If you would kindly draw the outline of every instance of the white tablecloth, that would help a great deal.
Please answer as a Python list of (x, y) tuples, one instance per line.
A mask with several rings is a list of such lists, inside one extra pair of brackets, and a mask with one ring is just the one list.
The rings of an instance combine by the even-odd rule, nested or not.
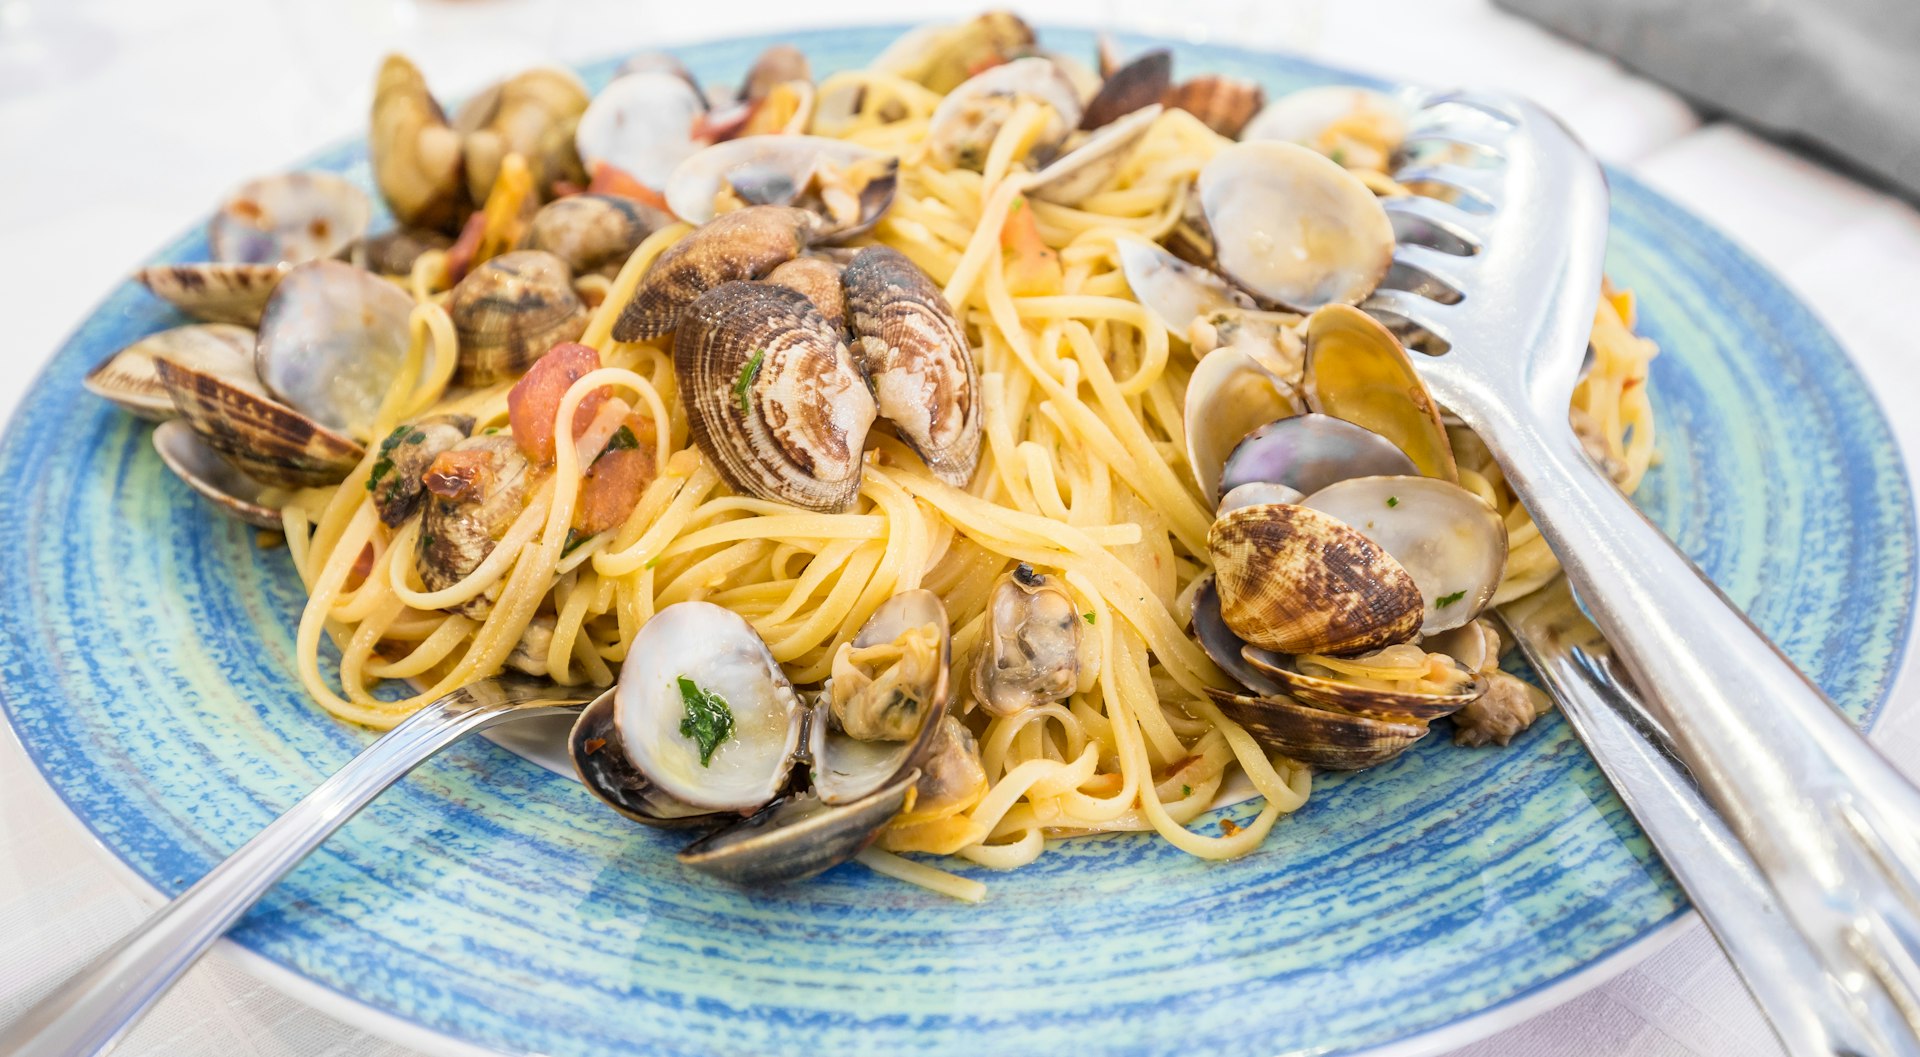
[[(18, 401), (31, 374), (111, 283), (243, 178), (283, 168), (318, 146), (362, 129), (377, 58), (393, 48), (412, 54), (441, 93), (467, 93), (499, 73), (539, 61), (584, 59), (678, 41), (804, 25), (970, 13), (975, 2), (662, 3), (655, 0), (279, 0), (270, 4), (211, 0), (0, 0), (0, 319), (0, 418)], [(1478, 0), (1090, 1), (1033, 5), (1028, 14), (1056, 22), (1126, 27), (1285, 49), (1392, 77), (1438, 83), (1480, 83), (1526, 92), (1561, 114), (1598, 152), (1722, 227), (1773, 268), (1826, 319), (1886, 401), (1908, 459), (1920, 452), (1920, 417), (1904, 406), (1920, 389), (1909, 308), (1920, 285), (1920, 212), (1722, 123), (1705, 125), (1673, 94)], [(10, 737), (0, 737), (0, 1023), (5, 1021), (149, 912), (150, 901), (60, 807)], [(1711, 939), (1696, 923), (1640, 965), (1573, 1001), (1458, 1052), (1479, 1057), (1777, 1054), (1778, 1045)], [(216, 953), (187, 975), (120, 1052), (175, 1057), (361, 1057), (411, 1054), (272, 991)], [(1920, 709), (1904, 707), (1917, 685), (1907, 670), (1877, 737), (1898, 759), (1920, 757)]]

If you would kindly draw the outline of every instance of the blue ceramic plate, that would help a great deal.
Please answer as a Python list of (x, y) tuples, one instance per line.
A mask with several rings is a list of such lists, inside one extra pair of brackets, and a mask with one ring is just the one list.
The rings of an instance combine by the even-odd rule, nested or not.
[[(691, 875), (671, 860), (679, 839), (629, 825), (570, 782), (483, 740), (461, 745), (387, 794), (296, 871), (233, 934), (233, 941), (310, 999), (440, 1052), (477, 1048), (539, 1054), (1096, 1054), (1350, 1052), (1405, 1039), (1414, 1051), (1457, 1042), (1592, 981), (1589, 971), (1687, 913), (1683, 898), (1565, 723), (1550, 716), (1504, 751), (1454, 749), (1443, 735), (1369, 773), (1319, 778), (1311, 804), (1278, 827), (1259, 854), (1227, 864), (1200, 862), (1146, 836), (1071, 840), (1027, 870), (992, 876), (985, 904), (964, 906), (849, 866), (783, 891), (750, 894)], [(181, 321), (130, 283), (120, 286), (57, 355), (19, 411), (0, 450), (0, 696), (14, 731), (72, 812), (140, 877), (170, 896), (186, 886), (369, 742), (307, 702), (294, 679), (293, 634), (303, 595), (283, 550), (258, 550), (253, 531), (218, 516), (165, 472), (146, 440), (149, 428), (81, 392), (83, 371), (128, 340)], [(1643, 330), (1664, 348), (1653, 376), (1663, 462), (1640, 494), (1654, 518), (1859, 721), (1877, 710), (1905, 642), (1915, 581), (1908, 485), (1881, 412), (1832, 338), (1780, 284), (1722, 236), (1624, 176), (1616, 175), (1609, 273), (1642, 296)], [(1273, 92), (1359, 78), (1281, 56), (1177, 45), (1179, 69), (1255, 76)], [(881, 28), (797, 35), (819, 70), (862, 64), (896, 34)], [(692, 46), (681, 53), (704, 81), (734, 82), (767, 39)], [(355, 142), (315, 160), (366, 183), (363, 146)], [(203, 259), (197, 230), (158, 259)], [(1052, 45), (1087, 55), (1087, 35), (1056, 31)], [(1247, 804), (1208, 819), (1249, 817)]]

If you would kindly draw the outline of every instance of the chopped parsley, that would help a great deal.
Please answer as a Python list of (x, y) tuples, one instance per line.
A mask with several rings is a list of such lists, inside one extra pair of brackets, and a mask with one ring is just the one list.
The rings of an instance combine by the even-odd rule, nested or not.
[(732, 388), (741, 412), (748, 411), (748, 396), (749, 390), (759, 370), (767, 350), (763, 348), (756, 351), (753, 355), (742, 367)]
[(484, 435), (494, 435), (499, 433), (500, 431), (499, 427), (488, 427), (482, 431)]
[(570, 528), (564, 543), (561, 557), (565, 557), (593, 538), (594, 535), (580, 536), (577, 530)]
[(651, 557), (644, 563), (643, 568), (647, 569), (651, 569), (655, 567), (660, 559), (660, 555), (656, 555)]
[(1183, 784), (1182, 789), (1182, 793), (1183, 797), (1192, 796), (1192, 790), (1191, 785)]
[(1464, 596), (1465, 592), (1462, 590), (1438, 598), (1434, 601), (1437, 608), (1444, 608), (1460, 601)]
[(426, 438), (425, 433), (416, 429), (405, 437), (405, 443), (409, 445), (417, 445), (423, 443)]
[(1344, 150), (1335, 148), (1329, 155), (1330, 159), (1336, 164), (1344, 166), (1346, 163), (1346, 158)]
[(1095, 615), (1091, 610), (1082, 614), (1085, 621), (1090, 625), (1095, 624), (1096, 620)]
[(728, 703), (717, 694), (702, 688), (684, 675), (676, 680), (687, 713), (679, 725), (679, 734), (694, 740), (699, 747), (702, 766), (710, 766), (711, 757), (720, 744), (732, 736), (734, 729), (734, 720)]
[(424, 533), (421, 537), (421, 545), (424, 547), (430, 547), (434, 544), (436, 537), (431, 533)]
[(1397, 507), (1398, 503), (1397, 497), (1391, 496), (1386, 499), (1386, 505), (1390, 508)]
[[(373, 466), (365, 487), (367, 491), (372, 492), (383, 477), (394, 469), (395, 463), (391, 456), (393, 450), (408, 434), (412, 427), (403, 425), (394, 429), (382, 442), (379, 449), (380, 457)], [(416, 434), (423, 439), (425, 434)], [(413, 444), (418, 441), (408, 441)]]
[(603, 457), (609, 453), (616, 451), (637, 449), (639, 445), (637, 438), (630, 428), (623, 424), (615, 432), (597, 457)]

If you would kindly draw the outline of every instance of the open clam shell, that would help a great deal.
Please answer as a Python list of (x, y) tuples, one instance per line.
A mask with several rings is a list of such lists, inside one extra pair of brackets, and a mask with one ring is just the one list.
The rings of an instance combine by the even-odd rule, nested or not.
[(1273, 696), (1284, 692), (1282, 685), (1248, 662), (1241, 651), (1248, 644), (1227, 626), (1221, 614), (1219, 595), (1213, 576), (1207, 575), (1195, 590), (1193, 598), (1193, 610), (1189, 628), (1190, 632), (1211, 660), (1224, 672), (1256, 695)]
[(1399, 722), (1425, 723), (1460, 710), (1486, 691), (1485, 681), (1463, 668), (1443, 685), (1429, 691), (1378, 687), (1301, 672), (1296, 658), (1249, 646), (1242, 649), (1246, 664), (1285, 688), (1285, 692), (1302, 702), (1356, 716)]
[(273, 490), (242, 474), (217, 452), (186, 422), (176, 419), (159, 424), (152, 433), (152, 444), (165, 465), (183, 482), (231, 516), (258, 527), (277, 530), (284, 527)]
[(1297, 415), (1305, 408), (1295, 389), (1247, 352), (1235, 346), (1223, 346), (1210, 352), (1199, 361), (1187, 385), (1184, 400), (1185, 441), (1188, 464), (1203, 495), (1212, 506), (1228, 488), (1243, 482), (1222, 477), (1228, 460), (1249, 433), (1270, 423)]
[[(856, 802), (893, 783), (925, 761), (950, 702), (951, 635), (944, 604), (931, 591), (917, 590), (900, 593), (881, 605), (857, 633), (851, 645), (852, 652), (901, 642), (909, 651), (928, 648), (925, 629), (933, 629), (930, 656), (903, 656), (890, 670), (882, 670), (874, 681), (855, 688), (844, 687), (838, 674), (824, 701), (815, 706), (809, 732), (813, 792), (825, 803), (838, 805)], [(887, 737), (864, 740), (856, 735), (884, 733)], [(854, 677), (867, 675), (855, 669)]]
[(574, 142), (577, 124), (590, 103), (590, 95), (577, 76), (567, 70), (542, 66), (519, 73), (470, 98), (454, 116), (453, 126), (464, 135), (464, 157), (467, 192), (473, 202), (484, 202), (491, 191), (507, 153), (518, 153), (526, 163), (535, 185), (543, 196), (551, 195), (556, 182), (585, 183), (586, 175)]
[(1413, 576), (1382, 546), (1337, 517), (1308, 507), (1284, 504), (1264, 504), (1232, 510), (1219, 517), (1209, 529), (1208, 548), (1215, 565), (1223, 619), (1233, 631), (1248, 642), (1281, 653), (1354, 653), (1406, 641), (1419, 631), (1425, 601)]
[(629, 819), (651, 826), (670, 828), (688, 828), (715, 824), (737, 815), (692, 807), (662, 795), (648, 778), (634, 766), (621, 749), (614, 723), (616, 689), (608, 691), (583, 710), (569, 732), (568, 753), (584, 785), (598, 798)]
[(1154, 243), (1136, 239), (1120, 239), (1115, 242), (1122, 270), (1136, 299), (1154, 315), (1168, 331), (1185, 340), (1192, 321), (1223, 311), (1253, 309), (1257, 306), (1252, 299), (1210, 271), (1182, 260)]
[(253, 373), (250, 356), (231, 363), (201, 362), (190, 366), (165, 358), (155, 359), (156, 372), (181, 415), (206, 442), (243, 473), (261, 483), (285, 487), (318, 486), (336, 483), (347, 476), (365, 453), (361, 445), (272, 398)]
[(860, 800), (840, 806), (830, 805), (810, 794), (796, 794), (778, 800), (748, 818), (695, 841), (677, 856), (688, 867), (739, 885), (754, 887), (800, 881), (851, 860), (877, 837), (882, 828), (903, 809), (920, 776), (918, 770), (912, 770), (898, 780)]
[(675, 216), (698, 225), (715, 217), (717, 200), (724, 190), (746, 205), (800, 205), (818, 216), (813, 235), (816, 240), (846, 239), (870, 231), (893, 202), (900, 162), (896, 156), (844, 140), (802, 135), (753, 135), (725, 141), (701, 150), (676, 166), (665, 185), (665, 197)]
[(842, 333), (846, 330), (848, 318), (846, 295), (842, 280), (843, 266), (824, 258), (809, 256), (792, 259), (777, 266), (765, 277), (765, 282), (786, 287), (806, 295), (834, 331)]
[(1342, 167), (1314, 151), (1291, 143), (1263, 141), (1234, 144), (1218, 152), (1199, 173), (1197, 192), (1219, 270), (1240, 287), (1263, 301), (1302, 312), (1333, 303), (1355, 304), (1377, 288), (1392, 263), (1394, 236), (1389, 218), (1372, 191)]
[(433, 98), (419, 70), (405, 57), (395, 54), (384, 59), (376, 84), (368, 148), (376, 184), (396, 219), (403, 224), (449, 231), (457, 230), (469, 210), (463, 175), (463, 156), (461, 135), (448, 125), (443, 111)]
[(1332, 484), (1309, 495), (1300, 505), (1337, 517), (1384, 549), (1412, 578), (1422, 598), (1421, 633), (1432, 634), (1464, 625), (1478, 616), (1490, 603), (1504, 575), (1508, 546), (1506, 527), (1498, 512), (1475, 494), (1449, 482), (1423, 477), (1357, 477)]
[(573, 289), (571, 273), (564, 260), (539, 250), (520, 250), (492, 258), (464, 277), (451, 293), (448, 310), (459, 338), (459, 368), (455, 378), (464, 385), (485, 385), (517, 377), (556, 344), (577, 339), (587, 326), (588, 310)]
[(862, 448), (875, 414), (874, 401), (844, 342), (802, 293), (772, 284), (731, 282), (708, 291), (688, 305), (675, 337), (674, 362), (693, 441), (733, 488), (750, 495), (815, 510), (838, 511), (852, 505), (860, 487)]
[(1077, 90), (1057, 65), (1044, 58), (1028, 56), (985, 69), (948, 93), (931, 115), (927, 139), (932, 155), (944, 165), (980, 169), (994, 138), (1022, 99), (1032, 99), (1051, 108), (1052, 114), (1030, 150), (1042, 158), (1050, 156), (1080, 123), (1083, 114)]
[(1208, 695), (1227, 717), (1240, 724), (1266, 748), (1299, 762), (1329, 770), (1359, 770), (1388, 761), (1428, 734), (1427, 724), (1337, 713), (1303, 704), (1284, 696), (1256, 697), (1209, 688)]
[(703, 294), (729, 281), (759, 279), (778, 265), (797, 256), (807, 247), (815, 225), (813, 215), (802, 209), (783, 206), (752, 206), (717, 216), (677, 242), (652, 263), (611, 330), (617, 340), (632, 341), (655, 337), (675, 330), (682, 310)]
[(1409, 107), (1397, 96), (1365, 88), (1350, 86), (1319, 86), (1288, 93), (1267, 104), (1242, 130), (1241, 140), (1274, 140), (1292, 142), (1329, 155), (1342, 165), (1383, 170), (1388, 167), (1392, 150), (1407, 136)]
[(255, 353), (255, 369), (273, 397), (332, 430), (370, 440), (377, 413), (408, 352), (408, 322), (414, 302), (397, 287), (360, 268), (337, 261), (319, 259), (294, 267), (279, 284), (263, 312)]
[(1305, 413), (1267, 423), (1247, 433), (1225, 458), (1219, 484), (1223, 492), (1258, 483), (1283, 485), (1303, 495), (1311, 494), (1334, 483), (1354, 477), (1417, 474), (1413, 461), (1393, 442), (1349, 421), (1318, 413)]
[(371, 204), (365, 194), (342, 177), (328, 172), (293, 172), (256, 179), (238, 188), (220, 207), (208, 225), (209, 248), (216, 262), (245, 264), (290, 264), (335, 257), (365, 234), (371, 215)]
[(1083, 130), (1097, 129), (1149, 106), (1158, 107), (1171, 85), (1172, 55), (1167, 49), (1156, 49), (1142, 54), (1108, 74), (1098, 90), (1085, 106), (1080, 125)]
[(876, 246), (860, 250), (842, 276), (854, 338), (854, 353), (872, 387), (878, 414), (892, 423), (901, 438), (919, 454), (936, 477), (955, 487), (964, 486), (977, 468), (982, 438), (982, 411), (979, 400), (979, 380), (970, 345), (939, 287), (902, 253), (888, 247)]
[(134, 277), (156, 295), (194, 318), (213, 323), (228, 323), (249, 327), (257, 326), (269, 297), (288, 269), (284, 265), (195, 262), (150, 266), (135, 273)]
[(1330, 305), (1308, 317), (1302, 389), (1311, 409), (1359, 425), (1389, 440), (1411, 459), (1421, 474), (1449, 481), (1458, 481), (1457, 465), (1439, 409), (1401, 344), (1387, 328), (1362, 311), (1343, 305)]
[(1118, 175), (1157, 119), (1162, 108), (1155, 102), (1105, 124), (1082, 144), (1046, 165), (1026, 187), (1026, 193), (1033, 198), (1062, 205), (1076, 205), (1108, 185)]
[(601, 161), (620, 169), (650, 188), (662, 188), (677, 165), (703, 146), (691, 136), (694, 123), (706, 110), (705, 101), (686, 77), (663, 69), (649, 68), (619, 76), (597, 93), (579, 118), (574, 138), (578, 154), (589, 168)]
[(164, 330), (138, 339), (90, 370), (83, 380), (84, 388), (139, 417), (157, 421), (173, 418), (178, 412), (159, 375), (155, 361), (160, 358), (170, 358), (189, 365), (200, 364), (234, 366), (243, 365), (252, 354), (255, 339), (254, 332), (245, 327), (228, 324), (193, 324)]

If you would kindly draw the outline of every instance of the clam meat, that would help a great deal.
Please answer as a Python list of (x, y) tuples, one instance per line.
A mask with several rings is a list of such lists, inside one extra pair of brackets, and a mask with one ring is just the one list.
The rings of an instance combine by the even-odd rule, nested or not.
[(954, 89), (939, 103), (931, 117), (927, 135), (931, 154), (944, 165), (978, 170), (983, 167), (994, 139), (1022, 100), (1032, 100), (1049, 108), (1047, 120), (1028, 150), (1041, 158), (1050, 157), (1082, 119), (1082, 109), (1075, 87), (1052, 61), (1030, 56), (988, 68)]
[(973, 698), (992, 715), (1005, 716), (1069, 697), (1077, 687), (1079, 672), (1078, 662), (1082, 617), (1072, 598), (1054, 577), (1038, 572), (1023, 562), (996, 582), (988, 600), (988, 627), (972, 673)]
[[(430, 592), (451, 588), (479, 568), (524, 509), (529, 489), (530, 465), (510, 436), (484, 435), (462, 439), (434, 458), (421, 477), (426, 494), (416, 546), (416, 568), (423, 583)], [(486, 591), (452, 607), (455, 612), (482, 620), (491, 610), (498, 583)], [(383, 478), (369, 480), (374, 490), (381, 488)]]

